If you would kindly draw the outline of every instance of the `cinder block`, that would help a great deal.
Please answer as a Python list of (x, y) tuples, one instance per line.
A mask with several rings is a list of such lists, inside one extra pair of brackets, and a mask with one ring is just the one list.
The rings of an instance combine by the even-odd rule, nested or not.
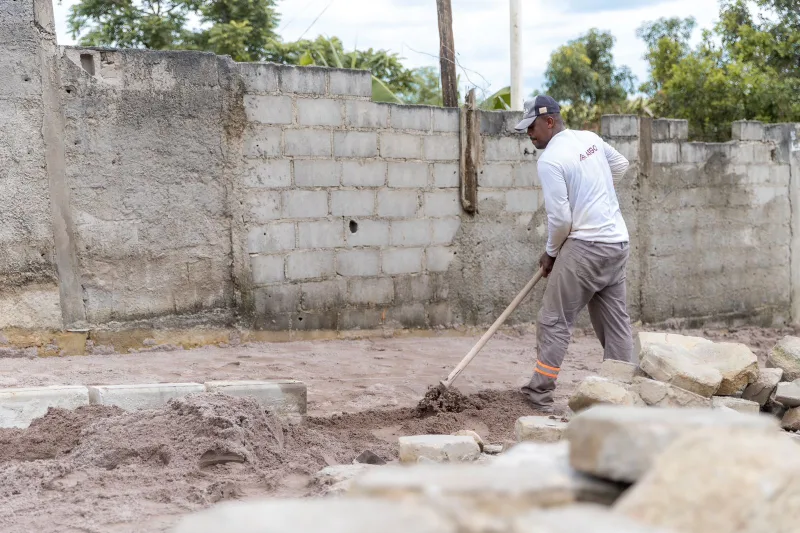
[(458, 136), (431, 136), (424, 138), (424, 151), (425, 159), (432, 161), (441, 161), (458, 160), (460, 156), (460, 142)]
[(244, 95), (244, 107), (247, 120), (253, 122), (264, 124), (291, 124), (293, 121), (293, 116), (292, 101), (291, 97), (285, 96)]
[(460, 183), (459, 172), (459, 165), (450, 163), (436, 163), (433, 170), (434, 180), (434, 186), (442, 188), (448, 188), (459, 187)]
[(297, 102), (298, 120), (298, 124), (302, 126), (327, 126), (338, 127), (342, 125), (343, 121), (341, 101), (330, 99), (313, 99), (299, 98)]
[(339, 312), (339, 326), (340, 330), (367, 330), (376, 329), (383, 323), (383, 310), (379, 309), (344, 309)]
[(332, 153), (331, 142), (331, 132), (324, 130), (315, 130), (304, 129), (300, 130), (286, 130), (284, 133), (284, 153), (288, 156), (302, 156), (331, 157)]
[(258, 93), (270, 93), (278, 90), (278, 68), (275, 64), (261, 63), (236, 63), (244, 83), (245, 92), (253, 94)]
[(344, 246), (344, 227), (341, 219), (337, 220), (331, 221), (324, 220), (320, 221), (298, 222), (298, 244), (299, 248), (334, 248)]
[(537, 163), (532, 163), (524, 162), (514, 167), (513, 174), (513, 182), (515, 187), (539, 187), (541, 186), (538, 175)]
[(380, 133), (380, 153), (381, 157), (395, 159), (422, 159), (422, 137), (414, 135), (389, 133)]
[(338, 186), (340, 183), (340, 178), (341, 166), (336, 162), (332, 160), (293, 160), (295, 185), (299, 187), (323, 187)]
[(337, 190), (331, 192), (331, 212), (333, 216), (369, 216), (375, 213), (375, 194), (374, 190)]
[(689, 138), (689, 124), (688, 120), (682, 119), (671, 119), (669, 124), (670, 128), (670, 137), (674, 140), (679, 140), (684, 141)]
[(775, 145), (764, 143), (755, 143), (753, 146), (753, 156), (754, 154), (753, 162), (757, 164), (769, 164), (773, 162), (773, 154), (775, 149)]
[(282, 188), (291, 186), (291, 161), (287, 159), (276, 159), (274, 160), (252, 160), (248, 161), (248, 167), (244, 182), (245, 186), (255, 188)]
[(432, 226), (432, 243), (437, 244), (451, 244), (453, 241), (461, 225), (461, 219), (458, 217), (448, 217), (446, 218), (439, 218), (431, 220)]
[(357, 128), (381, 129), (388, 127), (389, 111), (389, 105), (366, 101), (348, 100), (345, 105), (346, 107), (346, 122), (347, 126)]
[(639, 160), (639, 141), (635, 139), (633, 140), (612, 140), (608, 143), (613, 147), (630, 162), (634, 162)]
[(337, 274), (344, 276), (377, 276), (380, 272), (380, 254), (378, 250), (342, 250), (337, 253)]
[(407, 218), (416, 216), (419, 205), (419, 199), (417, 190), (380, 190), (378, 193), (378, 215), (382, 217), (399, 218)]
[(346, 132), (334, 132), (334, 154), (338, 157), (374, 157), (378, 155), (377, 140), (377, 133), (373, 132), (365, 132), (350, 131)]
[(744, 120), (740, 121), (736, 121), (732, 123), (732, 140), (749, 141), (762, 141), (764, 138), (764, 124), (759, 121), (749, 121)]
[(513, 137), (489, 138), (483, 140), (485, 161), (520, 161), (524, 153), (521, 146), (519, 137)]
[(248, 253), (265, 253), (289, 250), (295, 248), (295, 227), (294, 223), (273, 223), (268, 225), (252, 227), (248, 232), (247, 245)]
[(255, 285), (261, 285), (283, 281), (285, 279), (284, 270), (284, 257), (281, 255), (261, 255), (250, 257), (251, 271), (252, 280)]
[(334, 280), (304, 283), (301, 286), (301, 310), (318, 312), (333, 309), (337, 309), (342, 307), (346, 297), (347, 289), (346, 280)]
[(459, 325), (463, 323), (462, 318), (454, 313), (449, 303), (445, 302), (440, 302), (426, 305), (427, 320), (428, 326), (434, 328), (440, 326), (447, 327), (451, 327)]
[(324, 278), (330, 277), (335, 274), (334, 261), (334, 254), (333, 250), (322, 250), (320, 251), (297, 251), (293, 252), (288, 256), (286, 269), (288, 279), (293, 280)]
[(130, 384), (95, 386), (89, 387), (89, 398), (91, 404), (98, 405), (115, 406), (127, 411), (143, 409), (154, 409), (165, 405), (172, 399), (184, 397), (190, 394), (201, 393), (205, 392), (205, 386), (199, 383), (158, 383), (156, 384)]
[(392, 105), (391, 110), (390, 124), (392, 128), (398, 130), (410, 130), (423, 131), (427, 132), (431, 130), (432, 120), (432, 114), (431, 107), (423, 106), (399, 105)]
[(326, 191), (289, 190), (283, 192), (283, 217), (292, 218), (313, 218), (324, 217), (328, 215), (328, 196)]
[(734, 164), (749, 164), (755, 162), (755, 143), (742, 141), (735, 143), (731, 143), (731, 162)]
[(254, 289), (254, 295), (256, 312), (262, 315), (271, 315), (288, 312), (294, 312), (298, 310), (300, 305), (300, 286), (293, 284), (279, 284)]
[(372, 97), (372, 76), (369, 70), (363, 70), (337, 69), (329, 71), (330, 83), (330, 94), (341, 96)]
[(639, 137), (639, 120), (637, 116), (633, 115), (605, 115), (601, 117), (601, 129), (603, 137)]
[(405, 274), (409, 274), (422, 272), (422, 268), (424, 248), (399, 248), (397, 249), (390, 249), (382, 251), (382, 269), (384, 273), (390, 275)]
[(667, 142), (669, 143), (655, 143), (652, 145), (653, 163), (662, 164), (678, 163), (680, 154), (678, 143)]
[(426, 163), (407, 163), (391, 162), (388, 167), (388, 184), (390, 187), (403, 188), (421, 188), (428, 186), (429, 165)]
[(671, 139), (669, 119), (656, 119), (652, 121), (652, 125), (651, 134), (653, 142), (661, 142), (668, 141)]
[(251, 125), (246, 128), (243, 143), (243, 155), (247, 157), (276, 157), (281, 155), (281, 129), (277, 127), (266, 127), (258, 125)]
[(394, 286), (391, 278), (358, 278), (349, 280), (348, 285), (348, 299), (350, 303), (357, 304), (386, 304), (391, 303), (394, 295)]
[(389, 223), (385, 221), (365, 220), (360, 221), (353, 221), (354, 224), (349, 224), (349, 230), (345, 232), (348, 246), (387, 246), (389, 243)]
[(431, 281), (432, 276), (426, 275), (420, 275), (416, 276), (403, 276), (394, 278), (395, 288), (395, 295), (394, 304), (410, 304), (429, 301), (433, 298), (433, 284)]
[(379, 161), (342, 161), (342, 184), (346, 186), (367, 187), (378, 187), (386, 185), (387, 163)]
[(461, 215), (460, 193), (456, 190), (450, 190), (448, 191), (442, 191), (428, 192), (424, 193), (424, 212), (425, 216), (434, 217), (439, 217), (455, 215)]
[(788, 186), (791, 178), (791, 167), (788, 165), (776, 165), (778, 164), (769, 166), (769, 174), (770, 172), (769, 182), (775, 186)]
[(276, 380), (272, 381), (211, 381), (203, 383), (206, 391), (211, 393), (217, 392), (236, 397), (247, 397), (252, 398), (268, 411), (283, 414), (306, 414), (307, 406), (307, 388), (304, 382), (293, 380)]
[(543, 200), (539, 190), (511, 190), (506, 193), (505, 199), (507, 212), (528, 212), (532, 213), (537, 211), (542, 204)]
[(515, 133), (514, 127), (520, 122), (523, 116), (523, 112), (513, 111), (483, 111), (480, 113), (481, 121), (481, 135), (507, 135)]
[(460, 133), (460, 110), (453, 108), (433, 108), (433, 132), (456, 133)]
[(426, 312), (424, 304), (420, 303), (413, 303), (404, 305), (395, 305), (388, 310), (387, 318), (387, 322), (399, 324), (402, 328), (422, 328), (426, 327)]
[(267, 190), (251, 189), (248, 194), (247, 201), (249, 208), (250, 222), (263, 223), (280, 218), (281, 208), (281, 192)]
[(455, 250), (452, 248), (435, 246), (426, 249), (426, 266), (428, 271), (433, 272), (445, 272), (449, 269), (450, 265), (455, 257)]
[(279, 70), (280, 80), (280, 90), (285, 93), (310, 94), (325, 95), (328, 81), (327, 69), (318, 67), (305, 67), (283, 66)]
[(681, 159), (682, 163), (705, 163), (709, 156), (706, 143), (693, 142), (691, 143), (681, 143), (680, 147)]
[(0, 389), (0, 428), (27, 428), (34, 419), (44, 416), (49, 408), (54, 407), (66, 409), (75, 409), (89, 404), (89, 390), (83, 386), (73, 386), (59, 385), (57, 386), (20, 388)]
[(513, 174), (513, 168), (511, 164), (490, 164), (483, 167), (478, 176), (478, 183), (480, 187), (495, 188), (511, 187), (514, 183)]
[(430, 220), (424, 219), (422, 220), (412, 220), (396, 221), (392, 223), (390, 234), (390, 243), (394, 246), (418, 246), (431, 244), (431, 224)]

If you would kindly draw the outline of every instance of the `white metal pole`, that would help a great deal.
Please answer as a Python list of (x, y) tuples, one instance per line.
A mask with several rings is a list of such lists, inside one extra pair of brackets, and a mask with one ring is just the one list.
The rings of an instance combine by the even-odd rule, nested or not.
[(523, 110), (524, 99), (523, 90), (522, 63), (522, 42), (521, 35), (522, 15), (521, 0), (510, 0), (510, 30), (511, 84), (510, 97), (512, 110), (519, 111)]

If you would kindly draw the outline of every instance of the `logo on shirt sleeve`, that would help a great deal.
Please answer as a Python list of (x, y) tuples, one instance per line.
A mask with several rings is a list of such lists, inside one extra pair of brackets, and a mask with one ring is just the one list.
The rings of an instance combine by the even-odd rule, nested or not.
[(588, 149), (585, 154), (580, 154), (580, 161), (583, 161), (587, 159), (598, 151), (596, 145), (594, 145)]

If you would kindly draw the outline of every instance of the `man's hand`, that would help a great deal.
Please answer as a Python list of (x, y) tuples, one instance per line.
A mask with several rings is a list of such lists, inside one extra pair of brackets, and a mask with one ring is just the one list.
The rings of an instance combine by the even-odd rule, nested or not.
[(553, 268), (556, 259), (550, 256), (546, 252), (541, 255), (539, 262), (539, 265), (542, 269), (544, 273), (543, 277), (547, 278), (551, 272)]

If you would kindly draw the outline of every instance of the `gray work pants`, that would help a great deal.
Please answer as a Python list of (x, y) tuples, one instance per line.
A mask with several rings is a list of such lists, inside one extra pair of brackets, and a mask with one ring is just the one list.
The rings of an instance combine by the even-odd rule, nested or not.
[(538, 356), (532, 379), (522, 390), (537, 405), (547, 407), (552, 404), (557, 377), (568, 347), (577, 315), (588, 304), (590, 318), (596, 334), (604, 350), (604, 359), (613, 359), (634, 363), (633, 345), (630, 319), (626, 309), (626, 266), (629, 253), (629, 243), (607, 244), (567, 239), (559, 252), (547, 284), (538, 318), (537, 336)]

